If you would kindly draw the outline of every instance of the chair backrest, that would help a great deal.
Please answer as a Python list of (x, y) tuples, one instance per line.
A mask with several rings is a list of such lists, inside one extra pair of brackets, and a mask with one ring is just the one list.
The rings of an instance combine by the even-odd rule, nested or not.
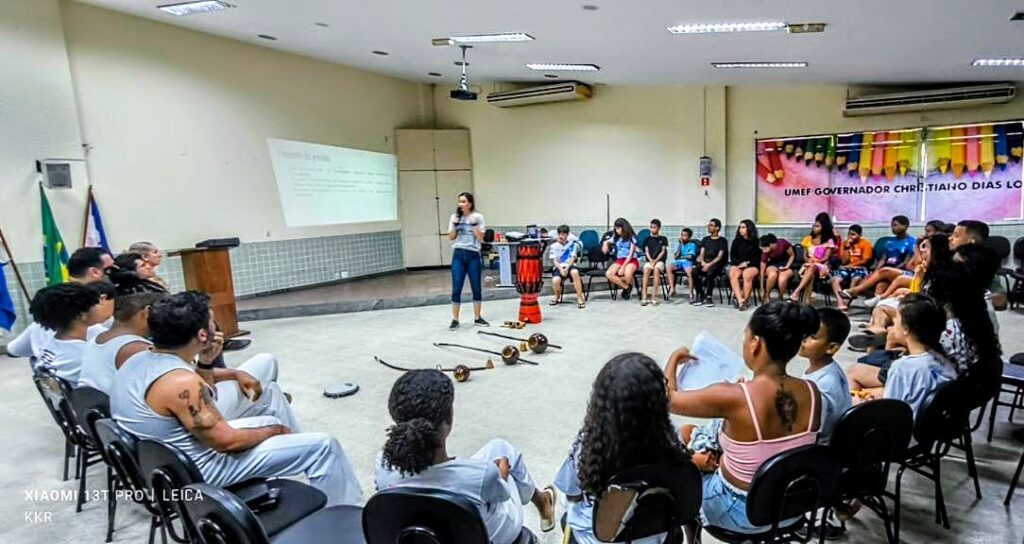
[(792, 268), (798, 271), (799, 267), (803, 265), (806, 259), (804, 247), (799, 244), (793, 244), (794, 256), (794, 260)]
[(39, 369), (35, 375), (39, 378), (44, 390), (44, 395), (49, 397), (51, 403), (61, 415), (66, 423), (71, 442), (76, 445), (93, 451), (99, 448), (93, 440), (85, 426), (84, 419), (79, 418), (79, 411), (75, 404), (76, 393), (69, 381), (46, 369)]
[(363, 511), (362, 525), (367, 544), (480, 544), (489, 542), (487, 530), (474, 503), (464, 496), (440, 489), (405, 487), (396, 487), (376, 493), (367, 503)]
[[(196, 529), (194, 540), (201, 544), (233, 544), (237, 543), (260, 544), (269, 544), (269, 539), (257, 517), (246, 505), (243, 501), (229, 491), (204, 483), (195, 483), (184, 487), (183, 494), (186, 498), (184, 505), (189, 524)], [(343, 540), (339, 534), (339, 541)]]
[(927, 395), (921, 405), (916, 416), (913, 436), (919, 444), (929, 446), (937, 442), (947, 443), (957, 439), (962, 436), (969, 419), (970, 392), (973, 384), (967, 380), (958, 379), (941, 384)]
[(1001, 264), (1011, 255), (1011, 246), (1008, 238), (997, 235), (991, 235), (988, 239), (985, 245), (995, 252), (998, 257)]
[(597, 231), (590, 229), (580, 232), (579, 238), (583, 246), (583, 251), (585, 255), (593, 248), (597, 247), (600, 242), (600, 237)]
[(195, 537), (195, 528), (188, 522), (183, 496), (178, 492), (187, 485), (204, 482), (204, 478), (192, 459), (178, 448), (167, 443), (149, 439), (141, 439), (137, 445), (139, 464), (153, 494), (155, 502), (165, 522), (169, 524), (174, 517), (181, 517), (187, 534), (191, 537)]
[(494, 229), (486, 229), (484, 233), (483, 242), (489, 244), (493, 242), (495, 238), (495, 233)]
[[(123, 486), (127, 488), (136, 500), (147, 496), (149, 485), (138, 463), (137, 448), (137, 441), (135, 437), (123, 429), (112, 418), (104, 418), (93, 421), (94, 428), (108, 462), (117, 474)], [(147, 499), (143, 504), (149, 504)]]
[(649, 228), (645, 228), (640, 230), (637, 234), (637, 256), (640, 257), (644, 256), (643, 248), (648, 238), (650, 237), (651, 233)]
[(886, 254), (887, 252), (886, 245), (896, 237), (890, 236), (882, 236), (875, 241), (873, 252), (873, 263), (876, 263), (880, 261), (884, 261), (887, 257)]
[(664, 533), (678, 531), (680, 527), (694, 520), (699, 512), (702, 496), (702, 477), (695, 465), (688, 463), (684, 465), (644, 465), (624, 470), (610, 480), (601, 497), (595, 501), (593, 521), (594, 534), (601, 540), (607, 542), (626, 542)]
[(914, 423), (912, 410), (907, 403), (894, 399), (880, 399), (854, 406), (843, 413), (834, 425), (829, 444), (842, 469), (850, 474), (849, 478), (844, 477), (844, 488), (847, 482), (859, 489), (884, 490), (887, 482), (889, 465), (904, 458), (912, 436)]
[(37, 372), (33, 374), (33, 381), (48, 411), (55, 422), (61, 430), (67, 440), (74, 443), (74, 439), (70, 423), (62, 412), (57, 408), (60, 404), (62, 400), (62, 396), (59, 385), (43, 373)]
[(746, 511), (750, 524), (770, 527), (777, 530), (779, 522), (813, 511), (830, 500), (837, 484), (841, 466), (828, 447), (817, 444), (813, 444), (792, 449), (776, 455), (763, 464), (754, 475), (748, 494)]
[(1020, 237), (1015, 240), (1013, 247), (1013, 255), (1017, 262), (1019, 267), (1024, 267), (1024, 237)]
[(70, 403), (76, 414), (76, 420), (81, 426), (83, 431), (96, 449), (100, 449), (100, 444), (89, 423), (89, 418), (105, 418), (110, 416), (109, 396), (100, 390), (86, 386), (72, 388), (68, 395)]

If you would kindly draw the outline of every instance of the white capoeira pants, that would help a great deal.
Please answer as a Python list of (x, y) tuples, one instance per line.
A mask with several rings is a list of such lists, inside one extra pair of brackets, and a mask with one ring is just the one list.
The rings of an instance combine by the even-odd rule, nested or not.
[[(325, 433), (311, 432), (273, 436), (248, 450), (233, 454), (218, 454), (199, 468), (208, 483), (222, 487), (254, 478), (284, 477), (306, 475), (311, 485), (327, 494), (327, 506), (342, 504), (362, 504), (363, 492), (355, 472), (339, 441)], [(279, 424), (280, 420), (269, 416), (234, 419), (228, 422), (234, 428), (254, 428)]]
[(230, 420), (260, 416), (272, 416), (295, 433), (301, 432), (298, 422), (283, 392), (277, 383), (278, 373), (278, 364), (273, 355), (262, 353), (251, 358), (236, 369), (252, 376), (261, 383), (262, 393), (254, 402), (245, 396), (235, 380), (223, 381), (216, 384), (216, 406), (226, 420)]

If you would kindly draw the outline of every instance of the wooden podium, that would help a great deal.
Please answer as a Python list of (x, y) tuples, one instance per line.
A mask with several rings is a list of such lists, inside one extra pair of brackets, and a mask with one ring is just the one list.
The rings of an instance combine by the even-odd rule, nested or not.
[(170, 255), (181, 257), (186, 289), (207, 293), (211, 298), (211, 304), (215, 320), (226, 338), (248, 334), (248, 331), (239, 330), (229, 250), (226, 246), (217, 248), (189, 248), (171, 252)]

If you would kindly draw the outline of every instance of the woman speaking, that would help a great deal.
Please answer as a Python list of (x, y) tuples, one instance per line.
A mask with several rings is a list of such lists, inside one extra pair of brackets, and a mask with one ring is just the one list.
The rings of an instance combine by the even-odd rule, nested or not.
[(474, 307), (475, 324), (482, 326), (490, 326), (481, 316), (482, 298), (481, 276), (482, 272), (481, 243), (484, 237), (485, 221), (483, 215), (476, 211), (473, 194), (466, 192), (458, 194), (457, 211), (450, 217), (448, 236), (453, 242), (453, 253), (451, 266), (452, 280), (452, 319), (449, 329), (454, 330), (458, 328), (462, 292), (465, 280), (468, 274), (471, 287)]

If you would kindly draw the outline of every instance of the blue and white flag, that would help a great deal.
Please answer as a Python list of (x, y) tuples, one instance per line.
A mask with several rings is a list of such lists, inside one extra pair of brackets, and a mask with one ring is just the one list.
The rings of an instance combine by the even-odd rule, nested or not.
[(0, 328), (11, 331), (17, 316), (13, 301), (8, 288), (4, 272), (4, 267), (7, 263), (0, 260)]
[(88, 195), (86, 223), (83, 243), (83, 247), (97, 247), (109, 252), (110, 249), (99, 209), (90, 186)]

